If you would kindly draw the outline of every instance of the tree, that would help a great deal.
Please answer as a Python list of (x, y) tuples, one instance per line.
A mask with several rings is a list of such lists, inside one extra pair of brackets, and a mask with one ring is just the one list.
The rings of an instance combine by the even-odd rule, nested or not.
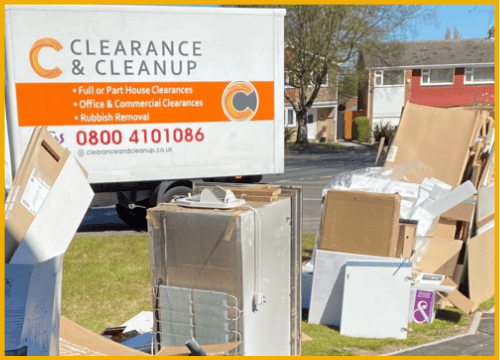
[[(285, 61), (286, 81), (285, 97), (289, 101), (297, 116), (298, 127), (296, 145), (308, 145), (307, 132), (307, 117), (321, 87), (328, 77), (330, 82), (335, 80), (340, 71), (340, 82), (345, 90), (353, 84), (352, 78), (358, 76), (358, 71), (347, 71), (343, 74), (343, 70), (355, 68), (358, 51), (377, 51), (382, 40), (389, 40), (393, 37), (402, 38), (408, 30), (412, 31), (412, 24), (420, 20), (427, 20), (432, 17), (432, 9), (415, 5), (286, 5), (287, 14), (285, 20)], [(290, 88), (296, 89), (294, 97), (291, 93)], [(341, 67), (342, 63), (349, 65)]]
[(445, 40), (450, 40), (451, 38), (451, 30), (448, 28), (447, 27), (445, 34)]
[(453, 39), (456, 40), (460, 40), (461, 38), (461, 36), (457, 28), (455, 26), (454, 28), (454, 32)]

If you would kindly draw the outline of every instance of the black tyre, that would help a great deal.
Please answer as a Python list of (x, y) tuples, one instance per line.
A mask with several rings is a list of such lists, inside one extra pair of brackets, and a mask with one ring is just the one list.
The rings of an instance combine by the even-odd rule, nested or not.
[(170, 202), (174, 197), (179, 196), (186, 196), (190, 193), (192, 193), (192, 189), (188, 187), (184, 186), (177, 186), (172, 188), (171, 188), (158, 197), (157, 204)]
[(136, 203), (137, 207), (131, 209), (125, 206), (118, 204), (115, 205), (116, 211), (119, 218), (126, 224), (132, 228), (139, 231), (146, 231), (147, 229), (146, 210), (145, 206), (147, 206), (147, 200)]

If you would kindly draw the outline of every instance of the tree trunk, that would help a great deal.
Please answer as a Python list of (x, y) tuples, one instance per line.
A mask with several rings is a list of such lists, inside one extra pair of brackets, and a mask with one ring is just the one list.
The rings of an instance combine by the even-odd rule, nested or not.
[(310, 144), (309, 143), (307, 133), (307, 117), (308, 113), (307, 109), (303, 109), (298, 112), (297, 117), (298, 127), (296, 140), (295, 145), (301, 145), (301, 146)]

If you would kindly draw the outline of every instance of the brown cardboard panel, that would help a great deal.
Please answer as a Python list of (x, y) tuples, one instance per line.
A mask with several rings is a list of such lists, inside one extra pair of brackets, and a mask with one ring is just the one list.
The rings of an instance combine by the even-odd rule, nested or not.
[(60, 322), (60, 355), (65, 356), (147, 356), (148, 354), (119, 344), (93, 332), (77, 324), (62, 316)]
[(460, 285), (462, 281), (463, 276), (464, 266), (463, 264), (457, 264), (455, 271), (452, 278), (454, 282)]
[[(60, 322), (60, 356), (150, 356), (149, 354), (127, 347), (108, 339), (81, 326), (62, 316)], [(221, 355), (239, 346), (241, 342), (234, 343), (207, 345), (203, 345), (202, 347), (208, 355)], [(190, 351), (184, 345), (177, 347), (165, 347), (160, 350), (156, 356), (169, 356), (190, 355)]]
[(426, 273), (443, 274), (441, 275), (453, 276), (458, 259), (459, 254), (463, 244), (463, 242), (459, 240), (442, 239), (438, 238), (432, 238), (429, 242), (426, 253), (422, 255), (422, 257), (415, 262), (415, 267)]
[(330, 190), (327, 194), (324, 211), (324, 219), (322, 227), (320, 246), (321, 250), (327, 250), (359, 254), (394, 257), (396, 256), (399, 231), (399, 215), (401, 198), (399, 194), (383, 194)]
[(37, 139), (39, 139), (42, 127), (36, 127), (33, 131), (32, 136), (31, 134), (30, 140), (24, 153), (19, 167), (13, 180), (13, 184), (19, 184), (26, 171), (26, 167), (27, 167), (32, 156), (35, 148), (37, 147)]
[(416, 236), (416, 225), (412, 224), (400, 224), (399, 231), (398, 244), (397, 248), (396, 257), (400, 257), (407, 258), (411, 257), (412, 252), (415, 244)]
[(445, 300), (452, 304), (454, 306), (465, 312), (466, 314), (470, 314), (473, 310), (475, 304), (465, 296), (458, 290), (454, 290), (454, 291), (450, 293), (447, 295), (443, 295)]
[(419, 161), (431, 167), (433, 171), (433, 176), (442, 181), (454, 187), (460, 185), (469, 156), (469, 148), (477, 136), (486, 114), (478, 111), (442, 109), (407, 103), (404, 110), (393, 144), (393, 153), (388, 155), (385, 163), (385, 167), (396, 165), (408, 161)]
[(467, 244), (468, 260), (469, 293), (471, 301), (478, 305), (493, 296), (495, 292), (495, 228), (491, 228), (469, 240)]
[(463, 202), (442, 214), (441, 217), (447, 219), (461, 221), (470, 222), (474, 214), (476, 206), (474, 202)]
[[(465, 296), (457, 289), (452, 292), (444, 296), (445, 299), (454, 306), (460, 309), (468, 314), (472, 312), (478, 306), (475, 304)], [(447, 276), (442, 283), (443, 285), (454, 286), (456, 287), (457, 285), (451, 278)]]
[(17, 195), (10, 200), (12, 208), (5, 220), (5, 262), (9, 261), (18, 245), (22, 240), (35, 217), (35, 215), (20, 202), (27, 188), (33, 185), (30, 180), (32, 175), (44, 183), (49, 187), (53, 186), (59, 174), (66, 162), (70, 154), (68, 150), (64, 149), (52, 136), (44, 126), (39, 131), (35, 131), (33, 136), (28, 144), (27, 151), (20, 166), (21, 171), (16, 176), (12, 186), (19, 188), (15, 190)]
[[(233, 343), (220, 344), (206, 345), (201, 345), (202, 349), (210, 356), (221, 356), (234, 349), (242, 343), (240, 342)], [(186, 346), (179, 346), (175, 347), (165, 347), (160, 350), (155, 356), (186, 356), (191, 355), (190, 351), (188, 350)]]
[(455, 235), (457, 230), (457, 226), (456, 221), (450, 221), (441, 218), (437, 225), (436, 226), (433, 235), (433, 237), (438, 238), (451, 239), (455, 239)]

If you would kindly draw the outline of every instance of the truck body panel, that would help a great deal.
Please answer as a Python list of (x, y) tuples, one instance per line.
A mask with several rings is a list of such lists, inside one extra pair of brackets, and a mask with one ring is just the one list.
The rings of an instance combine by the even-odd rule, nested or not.
[(283, 10), (269, 9), (242, 9), (157, 6), (51, 6), (5, 6), (7, 132), (11, 157), (6, 157), (6, 166), (14, 177), (34, 127), (43, 124), (62, 145), (75, 154), (88, 173), (90, 184), (120, 183), (242, 175), (280, 173), (284, 172), (284, 142), (283, 97), (284, 75)]

